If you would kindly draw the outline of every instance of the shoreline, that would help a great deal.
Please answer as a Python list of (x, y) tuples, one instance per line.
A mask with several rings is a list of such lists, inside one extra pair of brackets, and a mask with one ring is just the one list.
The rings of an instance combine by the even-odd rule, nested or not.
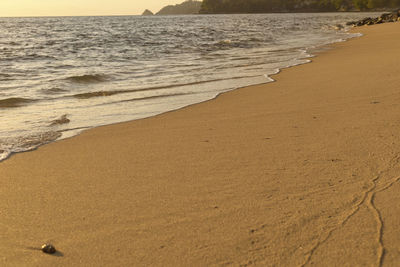
[[(340, 264), (361, 265), (383, 264), (389, 266), (399, 260), (397, 249), (400, 242), (397, 232), (399, 179), (400, 145), (398, 118), (398, 60), (399, 22), (359, 28), (366, 35), (331, 45), (335, 48), (323, 52), (312, 59), (312, 63), (284, 69), (272, 77), (276, 82), (242, 88), (221, 94), (217, 98), (144, 119), (98, 127), (84, 132), (77, 136), (48, 144), (28, 153), (19, 153), (0, 163), (0, 208), (2, 215), (0, 226), (5, 241), (0, 246), (0, 261), (4, 266), (25, 265), (56, 265), (60, 266), (83, 265), (228, 265), (251, 264), (263, 266), (276, 265)], [(55, 257), (25, 248), (38, 246), (48, 241), (53, 243), (61, 254)]]
[[(318, 12), (289, 12), (267, 13), (229, 13), (207, 14), (191, 14), (169, 15), (154, 15), (157, 16), (194, 16), (201, 15), (199, 16), (216, 15), (234, 15), (238, 14), (239, 15), (244, 14), (242, 15), (253, 14), (307, 14), (314, 13), (318, 14), (333, 13), (354, 13), (358, 14), (367, 13), (372, 13), (389, 12), (393, 11), (392, 9), (388, 9), (386, 10), (382, 10), (360, 11), (340, 11)], [(63, 17), (141, 17), (144, 15), (138, 14), (136, 15), (79, 15), (75, 16), (71, 15), (57, 16), (49, 16), (51, 15), (45, 16), (8, 16), (10, 17), (4, 16), (0, 16), (0, 18), (51, 18), (56, 17), (54, 18)]]
[[(79, 127), (78, 129), (65, 129), (53, 132), (50, 134), (60, 133), (61, 136), (53, 140), (48, 140), (34, 147), (25, 150), (17, 151), (11, 151), (5, 156), (0, 157), (0, 162), (7, 160), (13, 156), (13, 155), (23, 153), (35, 151), (41, 147), (49, 144), (78, 136), (84, 132), (90, 130), (100, 127), (109, 126), (117, 124), (131, 122), (161, 115), (162, 114), (176, 111), (188, 107), (210, 101), (217, 99), (220, 95), (244, 88), (254, 86), (263, 85), (276, 81), (272, 78), (283, 70), (302, 65), (311, 63), (313, 58), (327, 50), (332, 49), (332, 45), (348, 41), (352, 39), (362, 37), (362, 34), (356, 32), (350, 27), (344, 31), (350, 37), (335, 39), (325, 44), (321, 44), (314, 46), (298, 49), (305, 55), (293, 60), (299, 61), (305, 61), (302, 63), (295, 63), (292, 65), (277, 68), (273, 74), (263, 74), (267, 81), (262, 83), (256, 83), (239, 87), (222, 92), (220, 92), (213, 97), (209, 99), (204, 100), (166, 111), (147, 117), (138, 118), (125, 121), (116, 122), (102, 125), (88, 126)], [(0, 150), (0, 155), (6, 151), (4, 150)], [(186, 86), (187, 84), (176, 85), (178, 86)], [(210, 83), (214, 81), (206, 81)], [(349, 35), (354, 34), (354, 37)], [(47, 135), (47, 132), (42, 133)], [(65, 137), (65, 133), (68, 133)]]

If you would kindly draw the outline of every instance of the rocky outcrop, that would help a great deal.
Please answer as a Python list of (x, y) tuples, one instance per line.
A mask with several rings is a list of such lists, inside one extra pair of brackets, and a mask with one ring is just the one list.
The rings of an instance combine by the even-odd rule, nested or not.
[(353, 21), (346, 23), (346, 25), (351, 26), (356, 26), (371, 25), (384, 23), (391, 22), (395, 22), (399, 20), (400, 20), (400, 9), (398, 10), (393, 12), (387, 13), (385, 13), (380, 16), (376, 18), (367, 17), (358, 21)]
[(154, 15), (150, 10), (146, 9), (142, 14), (142, 16), (150, 16)]

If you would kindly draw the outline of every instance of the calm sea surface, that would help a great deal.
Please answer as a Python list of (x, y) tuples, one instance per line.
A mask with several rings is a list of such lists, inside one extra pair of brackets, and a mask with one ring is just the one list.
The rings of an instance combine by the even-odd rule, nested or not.
[(376, 14), (356, 13), (330, 13), (326, 14), (268, 14), (246, 15), (167, 16), (81, 17), (11, 18), (0, 18), (0, 161), (12, 153), (33, 149), (42, 144), (77, 134), (82, 130), (98, 126), (147, 117), (210, 99), (223, 92), (249, 85), (270, 82), (269, 75), (276, 73), (282, 68), (307, 62), (313, 49), (324, 44), (340, 41), (357, 35), (348, 33), (344, 30), (336, 30), (334, 25)]

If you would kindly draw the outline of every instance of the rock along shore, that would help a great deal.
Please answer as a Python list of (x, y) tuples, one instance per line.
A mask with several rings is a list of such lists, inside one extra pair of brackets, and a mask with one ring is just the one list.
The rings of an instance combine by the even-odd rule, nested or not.
[(387, 13), (385, 13), (380, 16), (375, 18), (367, 17), (358, 21), (351, 21), (345, 24), (348, 26), (354, 26), (373, 25), (378, 24), (391, 22), (395, 22), (400, 20), (400, 9), (393, 12)]

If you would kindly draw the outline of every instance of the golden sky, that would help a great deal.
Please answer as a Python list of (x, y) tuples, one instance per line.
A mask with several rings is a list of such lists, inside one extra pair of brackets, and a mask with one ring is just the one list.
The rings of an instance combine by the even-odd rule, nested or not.
[(175, 4), (183, 2), (185, 0), (0, 0), (0, 17), (17, 16), (67, 16), (102, 15), (137, 15), (142, 13), (146, 8), (154, 12), (158, 12), (163, 7), (170, 4)]

